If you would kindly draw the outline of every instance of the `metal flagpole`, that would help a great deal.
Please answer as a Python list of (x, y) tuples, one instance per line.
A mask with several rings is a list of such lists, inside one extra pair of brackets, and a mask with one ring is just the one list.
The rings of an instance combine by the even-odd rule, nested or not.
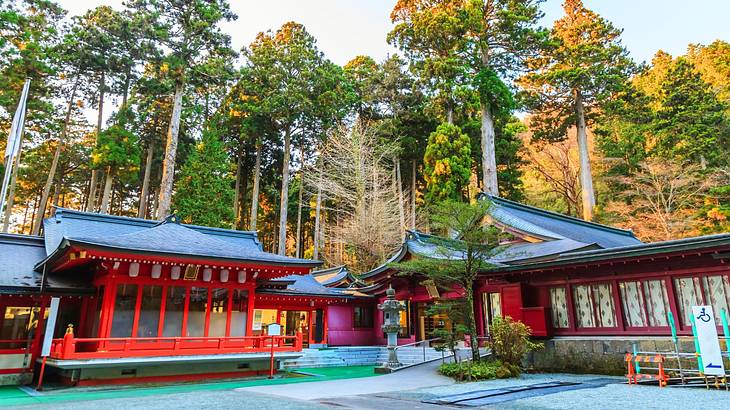
[(6, 196), (12, 172), (13, 165), (15, 157), (18, 153), (22, 136), (24, 124), (27, 98), (30, 84), (30, 79), (26, 79), (18, 106), (14, 116), (5, 151), (5, 169), (2, 187), (0, 191), (0, 214), (2, 213), (6, 204)]

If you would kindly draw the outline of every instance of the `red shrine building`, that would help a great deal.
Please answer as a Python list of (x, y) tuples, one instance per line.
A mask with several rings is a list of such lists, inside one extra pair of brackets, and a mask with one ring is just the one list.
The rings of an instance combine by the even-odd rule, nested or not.
[[(434, 330), (451, 326), (448, 318), (426, 314), (430, 305), (461, 296), (459, 289), (441, 289), (419, 276), (398, 276), (389, 263), (420, 257), (453, 258), (456, 254), (444, 250), (436, 236), (409, 230), (401, 247), (385, 264), (358, 276), (341, 267), (318, 270), (320, 262), (275, 255), (262, 251), (255, 233), (180, 224), (173, 216), (162, 222), (57, 209), (44, 223), (43, 236), (0, 234), (0, 356), (0, 382), (25, 384), (37, 376), (51, 297), (60, 297), (60, 306), (46, 367), (47, 376), (73, 385), (139, 381), (192, 380), (214, 377), (234, 377), (268, 373), (272, 350), (277, 362), (301, 356), (308, 347), (385, 345), (381, 313), (376, 309), (391, 285), (405, 309), (401, 314), (400, 344), (432, 339)], [(478, 290), (475, 302), (480, 335), (486, 336), (493, 317), (507, 315), (526, 323), (549, 349), (559, 343), (573, 343), (570, 348), (589, 355), (619, 355), (629, 341), (662, 339), (670, 335), (669, 316), (676, 318), (679, 335), (692, 335), (688, 313), (693, 305), (712, 304), (719, 324), (730, 303), (730, 286), (727, 262), (730, 258), (730, 235), (724, 234), (644, 244), (629, 231), (585, 221), (495, 197), (485, 197), (492, 205), (483, 221), (504, 231), (506, 240), (494, 251), (475, 285)], [(581, 352), (579, 347), (603, 343), (600, 351)], [(269, 324), (279, 324), (280, 336), (268, 335)]]

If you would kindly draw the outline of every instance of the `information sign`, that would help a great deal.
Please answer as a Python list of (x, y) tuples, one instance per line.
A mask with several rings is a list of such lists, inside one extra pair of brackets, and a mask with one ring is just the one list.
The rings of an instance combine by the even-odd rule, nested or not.
[(717, 333), (717, 326), (715, 322), (712, 306), (693, 306), (692, 311), (696, 333), (699, 345), (701, 357), (704, 367), (703, 371), (705, 375), (718, 376), (724, 376), (725, 374), (721, 350)]

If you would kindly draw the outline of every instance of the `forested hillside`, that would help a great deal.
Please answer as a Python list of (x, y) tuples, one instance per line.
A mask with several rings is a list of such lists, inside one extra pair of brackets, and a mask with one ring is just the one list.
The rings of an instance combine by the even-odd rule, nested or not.
[(345, 263), (360, 272), (379, 264), (398, 247), (406, 229), (428, 229), (429, 208), (446, 199), (468, 201), (485, 192), (594, 221), (633, 229), (642, 240), (663, 240), (730, 230), (730, 43), (721, 39), (709, 44), (689, 44), (685, 54), (673, 56), (659, 50), (651, 62), (632, 61), (621, 40), (622, 30), (585, 7), (580, 0), (565, 0), (563, 16), (550, 27), (541, 27), (541, 0), (396, 0), (391, 15), (393, 27), (386, 40), (400, 51), (380, 61), (353, 51), (353, 59), (342, 67), (329, 60), (305, 26), (293, 21), (259, 34), (243, 49), (235, 50), (220, 24), (237, 19), (226, 0), (129, 0), (123, 10), (101, 5), (80, 16), (70, 16), (51, 0), (0, 1), (0, 129), (7, 136), (26, 78), (31, 81), (21, 152), (11, 182), (4, 219), (4, 231), (37, 234), (53, 206), (154, 219), (176, 213), (186, 223), (257, 231), (266, 251), (322, 259), (329, 265)]

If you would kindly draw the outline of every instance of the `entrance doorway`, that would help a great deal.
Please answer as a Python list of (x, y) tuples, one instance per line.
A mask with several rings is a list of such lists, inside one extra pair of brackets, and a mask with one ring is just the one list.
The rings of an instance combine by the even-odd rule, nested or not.
[(310, 334), (310, 323), (309, 319), (310, 315), (310, 311), (294, 311), (286, 310), (284, 311), (280, 311), (280, 318), (279, 323), (282, 327), (282, 335), (295, 336), (297, 332), (301, 332), (303, 335), (303, 345), (307, 347), (309, 346)]
[(483, 313), (485, 329), (485, 334), (490, 334), (490, 327), (495, 317), (502, 317), (501, 302), (501, 292), (483, 292), (482, 297)]
[(435, 331), (441, 329), (451, 331), (453, 326), (452, 322), (445, 313), (441, 313), (430, 315), (428, 313), (429, 308), (434, 305), (431, 303), (417, 303), (417, 308), (418, 328), (417, 339), (418, 341), (431, 339), (436, 337)]

